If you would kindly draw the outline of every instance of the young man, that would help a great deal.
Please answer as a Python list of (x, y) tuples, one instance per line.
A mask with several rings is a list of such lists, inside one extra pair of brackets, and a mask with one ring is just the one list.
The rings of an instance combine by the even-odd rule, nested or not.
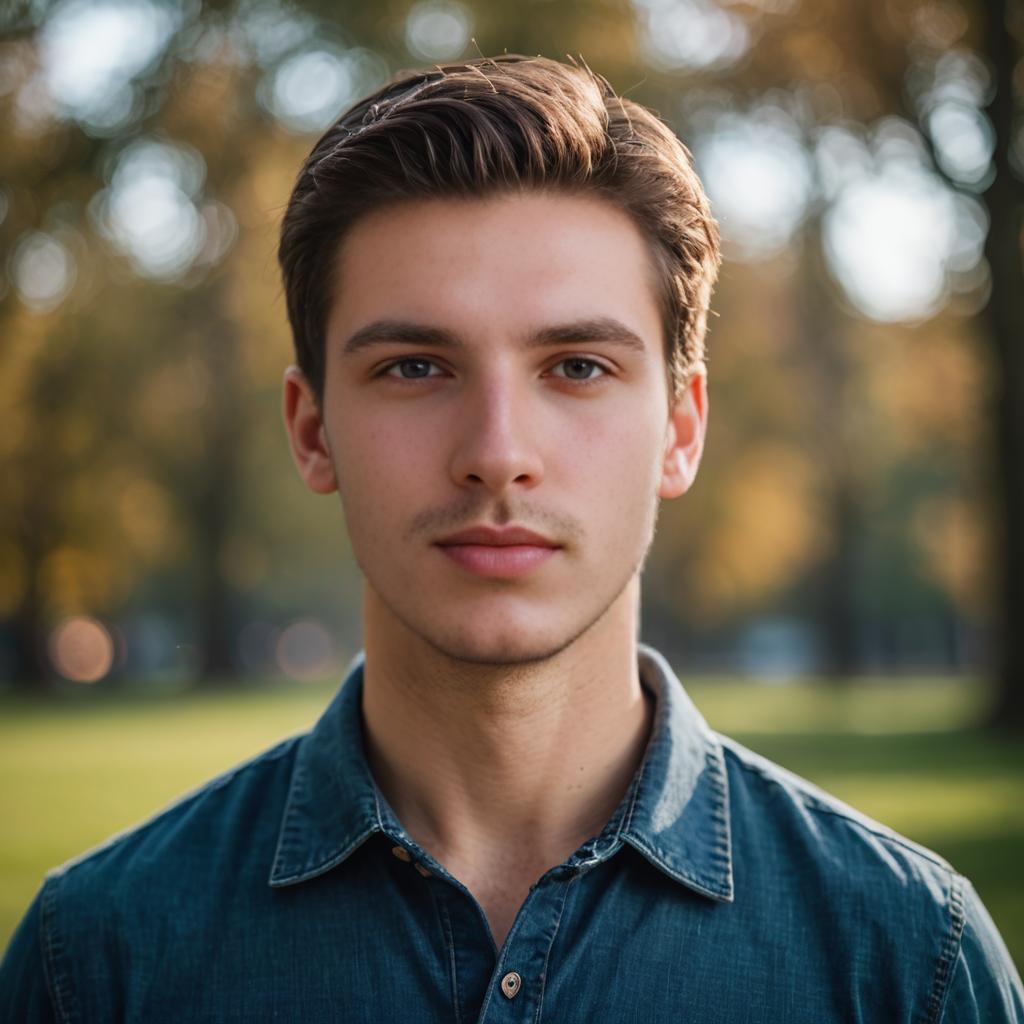
[(702, 337), (718, 257), (716, 229), (685, 149), (651, 113), (622, 98), (584, 68), (507, 56), (405, 76), (349, 112), (318, 142), (301, 173), (284, 221), (280, 254), (299, 363), (284, 375), (284, 416), (300, 476), (315, 493), (339, 491), (353, 550), (364, 575), (365, 651), (316, 727), (222, 776), (136, 829), (50, 873), (15, 937), (0, 974), (8, 1019), (78, 1021), (538, 1021), (991, 1022), (1024, 1020), (1020, 979), (971, 884), (940, 859), (709, 729), (658, 652), (637, 643), (639, 580), (661, 500), (682, 495), (696, 476), (707, 419)]

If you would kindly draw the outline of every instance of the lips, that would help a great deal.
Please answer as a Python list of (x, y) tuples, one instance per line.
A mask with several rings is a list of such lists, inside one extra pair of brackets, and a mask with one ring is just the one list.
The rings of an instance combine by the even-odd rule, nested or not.
[(507, 578), (523, 576), (550, 559), (560, 548), (559, 544), (535, 532), (516, 527), (500, 529), (481, 526), (461, 531), (436, 542), (444, 554), (466, 570), (478, 576)]
[(519, 546), (521, 545), (546, 548), (558, 548), (559, 544), (537, 533), (518, 527), (496, 528), (484, 526), (479, 526), (464, 530), (435, 542), (442, 546), (461, 545), (483, 545), (497, 547)]

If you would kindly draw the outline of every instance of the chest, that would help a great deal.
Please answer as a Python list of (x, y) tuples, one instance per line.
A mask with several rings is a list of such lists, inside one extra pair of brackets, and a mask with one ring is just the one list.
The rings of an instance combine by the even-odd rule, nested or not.
[[(785, 1021), (791, 1024), (912, 1020), (926, 996), (934, 961), (910, 965), (905, 954), (865, 944), (872, 931), (861, 927), (844, 934), (821, 907), (794, 905), (790, 919), (774, 908), (714, 902), (668, 880), (637, 857), (615, 857), (588, 872), (491, 887), (478, 880), (479, 897), (394, 859), (386, 844), (336, 872), (292, 888), (241, 893), (202, 889), (188, 906), (140, 906), (136, 931), (70, 951), (75, 989), (86, 1019), (141, 1022), (302, 1020), (308, 1024), (414, 1019), (473, 1024), (507, 1021), (557, 1024), (699, 1022)], [(497, 956), (488, 938), (485, 917), (499, 945)]]

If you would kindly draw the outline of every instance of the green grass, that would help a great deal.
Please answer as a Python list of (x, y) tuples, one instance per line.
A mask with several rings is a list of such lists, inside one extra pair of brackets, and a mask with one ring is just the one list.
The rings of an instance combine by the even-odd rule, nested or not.
[[(985, 695), (976, 687), (951, 681), (867, 682), (840, 692), (812, 685), (758, 686), (727, 679), (700, 679), (688, 689), (712, 726), (820, 785), (853, 806), (942, 854), (972, 879), (996, 921), (1018, 965), (1024, 964), (1024, 888), (1019, 870), (1024, 858), (1024, 745), (984, 735), (973, 728)], [(207, 778), (314, 722), (334, 690), (331, 685), (145, 697), (90, 694), (63, 703), (0, 698), (0, 820), (5, 823), (0, 848), (0, 947), (4, 946), (46, 870), (145, 817)]]

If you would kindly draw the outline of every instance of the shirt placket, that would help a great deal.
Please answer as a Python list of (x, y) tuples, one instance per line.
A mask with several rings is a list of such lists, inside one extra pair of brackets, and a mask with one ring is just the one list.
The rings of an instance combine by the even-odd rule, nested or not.
[(433, 897), (448, 956), (451, 990), (456, 1019), (462, 1024), (538, 1022), (541, 1018), (546, 977), (551, 967), (551, 952), (575, 880), (596, 861), (575, 856), (570, 861), (547, 872), (528, 892), (500, 951), (496, 951), (483, 908), (468, 889), (421, 849), (406, 840), (392, 846), (392, 854), (418, 871)]
[(622, 846), (620, 835), (626, 807), (631, 807), (636, 789), (636, 778), (629, 793), (600, 836), (589, 841), (562, 864), (550, 869), (533, 885), (518, 912), (501, 950), (496, 950), (484, 910), (469, 890), (405, 833), (386, 804), (379, 804), (378, 814), (386, 836), (393, 842), (392, 854), (418, 871), (434, 898), (448, 956), (453, 1006), (458, 1024), (499, 1024), (542, 1021), (545, 984), (553, 966), (551, 955), (565, 909), (579, 877), (614, 855)]
[(531, 888), (500, 951), (487, 987), (477, 1024), (524, 1024), (541, 1020), (546, 979), (552, 967), (551, 954), (566, 906), (580, 872), (579, 867), (563, 865), (548, 872)]

